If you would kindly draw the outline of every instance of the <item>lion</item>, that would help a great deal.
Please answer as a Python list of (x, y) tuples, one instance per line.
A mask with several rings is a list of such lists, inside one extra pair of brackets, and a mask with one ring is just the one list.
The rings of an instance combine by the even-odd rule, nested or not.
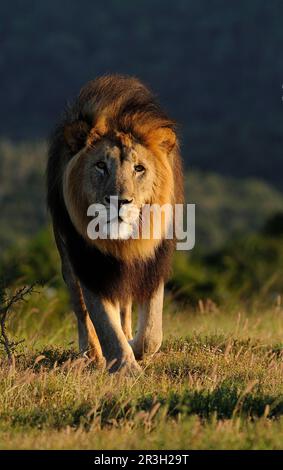
[[(70, 293), (72, 307), (77, 318), (80, 351), (98, 362), (103, 361), (110, 372), (123, 371), (130, 374), (140, 371), (139, 360), (158, 351), (162, 342), (162, 320), (164, 285), (170, 273), (172, 256), (175, 245), (174, 237), (166, 239), (166, 226), (164, 222), (160, 237), (138, 238), (123, 236), (113, 239), (90, 239), (87, 230), (89, 222), (88, 209), (91, 204), (98, 203), (109, 207), (110, 197), (115, 196), (121, 209), (133, 204), (140, 210), (146, 204), (173, 205), (183, 203), (183, 173), (175, 122), (168, 117), (147, 87), (136, 78), (117, 75), (101, 77), (87, 83), (72, 104), (68, 106), (50, 138), (47, 172), (47, 201), (52, 220), (55, 239), (62, 263), (62, 275)], [(132, 336), (132, 307), (137, 303), (138, 321), (136, 335)], [(119, 212), (118, 224), (125, 223), (126, 233), (132, 222), (125, 222)]]

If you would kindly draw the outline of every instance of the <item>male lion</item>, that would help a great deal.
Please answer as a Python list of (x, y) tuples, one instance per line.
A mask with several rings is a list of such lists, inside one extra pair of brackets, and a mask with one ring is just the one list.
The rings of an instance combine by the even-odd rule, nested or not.
[[(152, 236), (148, 238), (89, 239), (87, 229), (90, 219), (87, 214), (89, 206), (94, 203), (104, 204), (109, 208), (110, 196), (118, 196), (119, 208), (133, 203), (140, 211), (145, 204), (168, 204), (183, 203), (183, 186), (181, 162), (174, 124), (161, 109), (148, 89), (136, 78), (113, 75), (101, 77), (86, 84), (73, 104), (69, 106), (51, 138), (47, 171), (48, 203), (52, 218), (56, 242), (62, 262), (62, 273), (70, 293), (72, 306), (77, 317), (80, 349), (99, 361), (103, 356), (111, 373), (120, 370), (131, 373), (140, 370), (136, 360), (158, 351), (162, 341), (162, 318), (164, 283), (168, 275), (175, 243), (174, 239), (166, 239), (166, 229), (158, 239)], [(136, 335), (132, 339), (131, 314), (133, 301), (138, 304), (138, 325)], [(123, 216), (119, 216), (119, 223), (123, 223)]]

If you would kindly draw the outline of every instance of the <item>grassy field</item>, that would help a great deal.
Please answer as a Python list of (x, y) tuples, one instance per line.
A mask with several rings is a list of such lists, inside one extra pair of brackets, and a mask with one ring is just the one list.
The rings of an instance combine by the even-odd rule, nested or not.
[(179, 307), (167, 300), (164, 317), (165, 338), (162, 349), (156, 356), (142, 363), (143, 373), (135, 379), (128, 379), (96, 370), (94, 366), (78, 356), (76, 351), (76, 325), (72, 314), (66, 310), (66, 297), (63, 291), (58, 292), (45, 288), (32, 295), (28, 302), (17, 306), (10, 319), (8, 327), (13, 338), (26, 339), (18, 348), (14, 369), (9, 369), (5, 363), (5, 356), (2, 352), (0, 391), (0, 449), (281, 449), (283, 440), (283, 407), (282, 352), (283, 310), (279, 303), (261, 311), (258, 307), (247, 312), (240, 308), (219, 309), (207, 303), (194, 311)]
[[(69, 310), (67, 294), (63, 288), (58, 255), (46, 217), (44, 187), (45, 145), (41, 143), (14, 145), (0, 141), (0, 246), (0, 311), (1, 307), (1, 284), (13, 286), (37, 281), (46, 285), (25, 302), (16, 305), (7, 325), (9, 335), (14, 340), (25, 340), (17, 347), (14, 368), (8, 368), (4, 351), (0, 349), (0, 449), (36, 448), (119, 449), (283, 449), (283, 391), (282, 368), (283, 308), (282, 304), (283, 254), (283, 216), (275, 217), (282, 209), (282, 194), (262, 182), (251, 180), (233, 180), (210, 174), (190, 172), (186, 181), (187, 200), (197, 204), (196, 252), (190, 253), (176, 253), (173, 276), (169, 285), (172, 298), (167, 297), (164, 315), (164, 341), (162, 349), (156, 356), (144, 362), (142, 375), (135, 379), (127, 379), (101, 372), (77, 354), (77, 335), (74, 315)], [(223, 306), (217, 308), (213, 302), (200, 303), (197, 308), (183, 306), (176, 301), (196, 305), (199, 298), (208, 298)], [(249, 307), (240, 306), (248, 299)]]

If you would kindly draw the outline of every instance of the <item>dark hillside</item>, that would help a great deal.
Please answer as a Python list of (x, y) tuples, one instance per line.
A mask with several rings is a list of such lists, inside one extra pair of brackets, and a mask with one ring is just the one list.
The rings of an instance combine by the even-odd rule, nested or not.
[(19, 1), (14, 0), (0, 4), (0, 34), (1, 52), (0, 63), (1, 81), (0, 94), (2, 117), (0, 126), (0, 136), (16, 139), (29, 140), (46, 136), (67, 99), (73, 96), (86, 80), (107, 72), (119, 72), (138, 75), (158, 93), (162, 102), (173, 116), (180, 121), (183, 138), (184, 157), (187, 165), (234, 176), (254, 176), (264, 178), (281, 187), (283, 182), (283, 162), (282, 158), (283, 130), (282, 86), (283, 78), (282, 48), (283, 44), (283, 2), (279, 0), (240, 0), (228, 2), (224, 0), (179, 0), (107, 1), (96, 0), (35, 2), (31, 0)]

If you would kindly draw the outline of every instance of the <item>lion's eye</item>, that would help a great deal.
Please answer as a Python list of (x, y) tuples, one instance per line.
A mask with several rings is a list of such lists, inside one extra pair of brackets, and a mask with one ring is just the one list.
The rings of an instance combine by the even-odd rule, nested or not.
[(95, 166), (100, 170), (106, 171), (107, 167), (105, 163), (106, 162), (100, 161), (96, 163)]
[(140, 165), (135, 165), (134, 169), (135, 169), (136, 172), (143, 172), (145, 171), (145, 167), (143, 165), (139, 164)]

